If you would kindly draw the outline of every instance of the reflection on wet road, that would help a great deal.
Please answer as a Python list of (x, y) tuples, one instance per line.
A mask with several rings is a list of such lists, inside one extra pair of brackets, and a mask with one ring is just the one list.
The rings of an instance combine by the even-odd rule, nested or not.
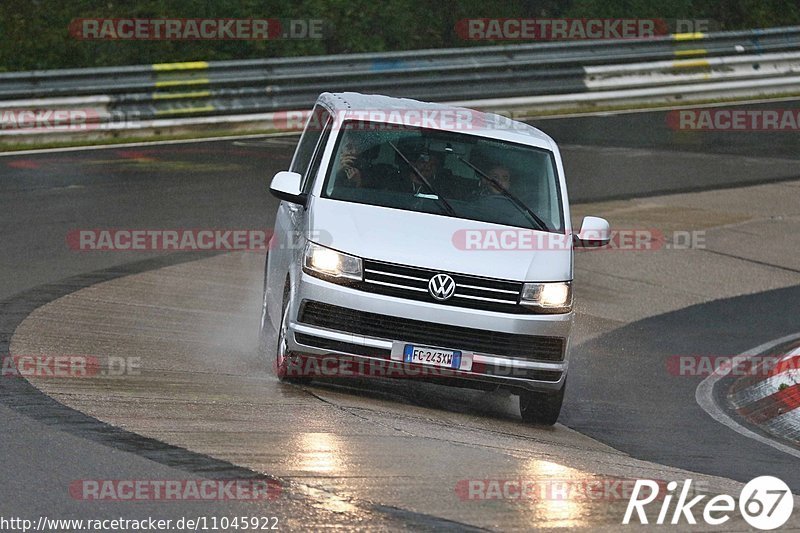
[[(128, 375), (73, 379), (31, 379), (36, 386), (60, 402), (112, 424), (167, 443), (276, 477), (284, 484), (285, 498), (308, 498), (316, 505), (356, 515), (375, 506), (402, 510), (417, 516), (488, 528), (512, 529), (613, 526), (619, 523), (630, 493), (606, 490), (607, 482), (649, 476), (655, 479), (679, 479), (687, 474), (634, 460), (563, 427), (537, 428), (519, 424), (511, 396), (439, 387), (424, 383), (373, 382), (359, 395), (320, 383), (304, 387), (279, 383), (254, 351), (263, 259), (258, 253), (223, 255), (151, 271), (88, 287), (41, 307), (23, 321), (12, 340), (12, 353), (97, 353), (122, 358), (141, 357), (141, 372)], [(731, 490), (728, 481), (709, 479), (710, 491)], [(393, 400), (380, 398), (388, 392)]]

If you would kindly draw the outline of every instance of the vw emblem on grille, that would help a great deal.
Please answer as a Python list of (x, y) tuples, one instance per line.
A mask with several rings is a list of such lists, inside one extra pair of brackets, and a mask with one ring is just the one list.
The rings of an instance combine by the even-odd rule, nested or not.
[(440, 273), (431, 278), (428, 284), (428, 288), (429, 292), (434, 299), (442, 301), (446, 300), (452, 297), (455, 291), (456, 284), (452, 277), (446, 274)]

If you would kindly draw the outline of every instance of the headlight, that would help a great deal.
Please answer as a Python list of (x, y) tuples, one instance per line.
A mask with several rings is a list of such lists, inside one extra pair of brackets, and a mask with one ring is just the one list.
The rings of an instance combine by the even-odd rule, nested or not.
[(570, 311), (572, 307), (572, 299), (571, 282), (552, 282), (550, 283), (524, 283), (522, 290), (522, 294), (520, 303), (546, 313), (566, 313)]
[(345, 254), (308, 241), (304, 254), (303, 270), (308, 274), (333, 281), (353, 280), (360, 281), (363, 273), (362, 262), (360, 258)]

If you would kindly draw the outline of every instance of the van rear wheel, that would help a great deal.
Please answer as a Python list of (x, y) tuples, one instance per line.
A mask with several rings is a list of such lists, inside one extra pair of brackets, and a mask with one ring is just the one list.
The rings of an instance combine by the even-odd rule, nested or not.
[(558, 392), (521, 391), (519, 394), (520, 413), (523, 421), (528, 424), (543, 425), (554, 425), (558, 419), (562, 405), (566, 386), (566, 380)]

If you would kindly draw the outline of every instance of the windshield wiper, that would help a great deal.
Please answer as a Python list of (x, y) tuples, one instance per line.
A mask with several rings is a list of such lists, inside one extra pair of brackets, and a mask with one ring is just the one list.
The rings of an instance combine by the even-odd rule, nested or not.
[(435, 194), (441, 205), (450, 216), (457, 217), (456, 212), (449, 203), (432, 185), (398, 148), (390, 141), (389, 144), (394, 150), (411, 169), (429, 190), (431, 192)]
[(550, 231), (545, 222), (538, 216), (523, 202), (504, 187), (496, 180), (490, 177), (476, 166), (457, 155), (456, 157), (462, 162), (468, 166), (493, 185), (519, 209), (529, 217), (531, 221), (535, 223), (541, 231)]

